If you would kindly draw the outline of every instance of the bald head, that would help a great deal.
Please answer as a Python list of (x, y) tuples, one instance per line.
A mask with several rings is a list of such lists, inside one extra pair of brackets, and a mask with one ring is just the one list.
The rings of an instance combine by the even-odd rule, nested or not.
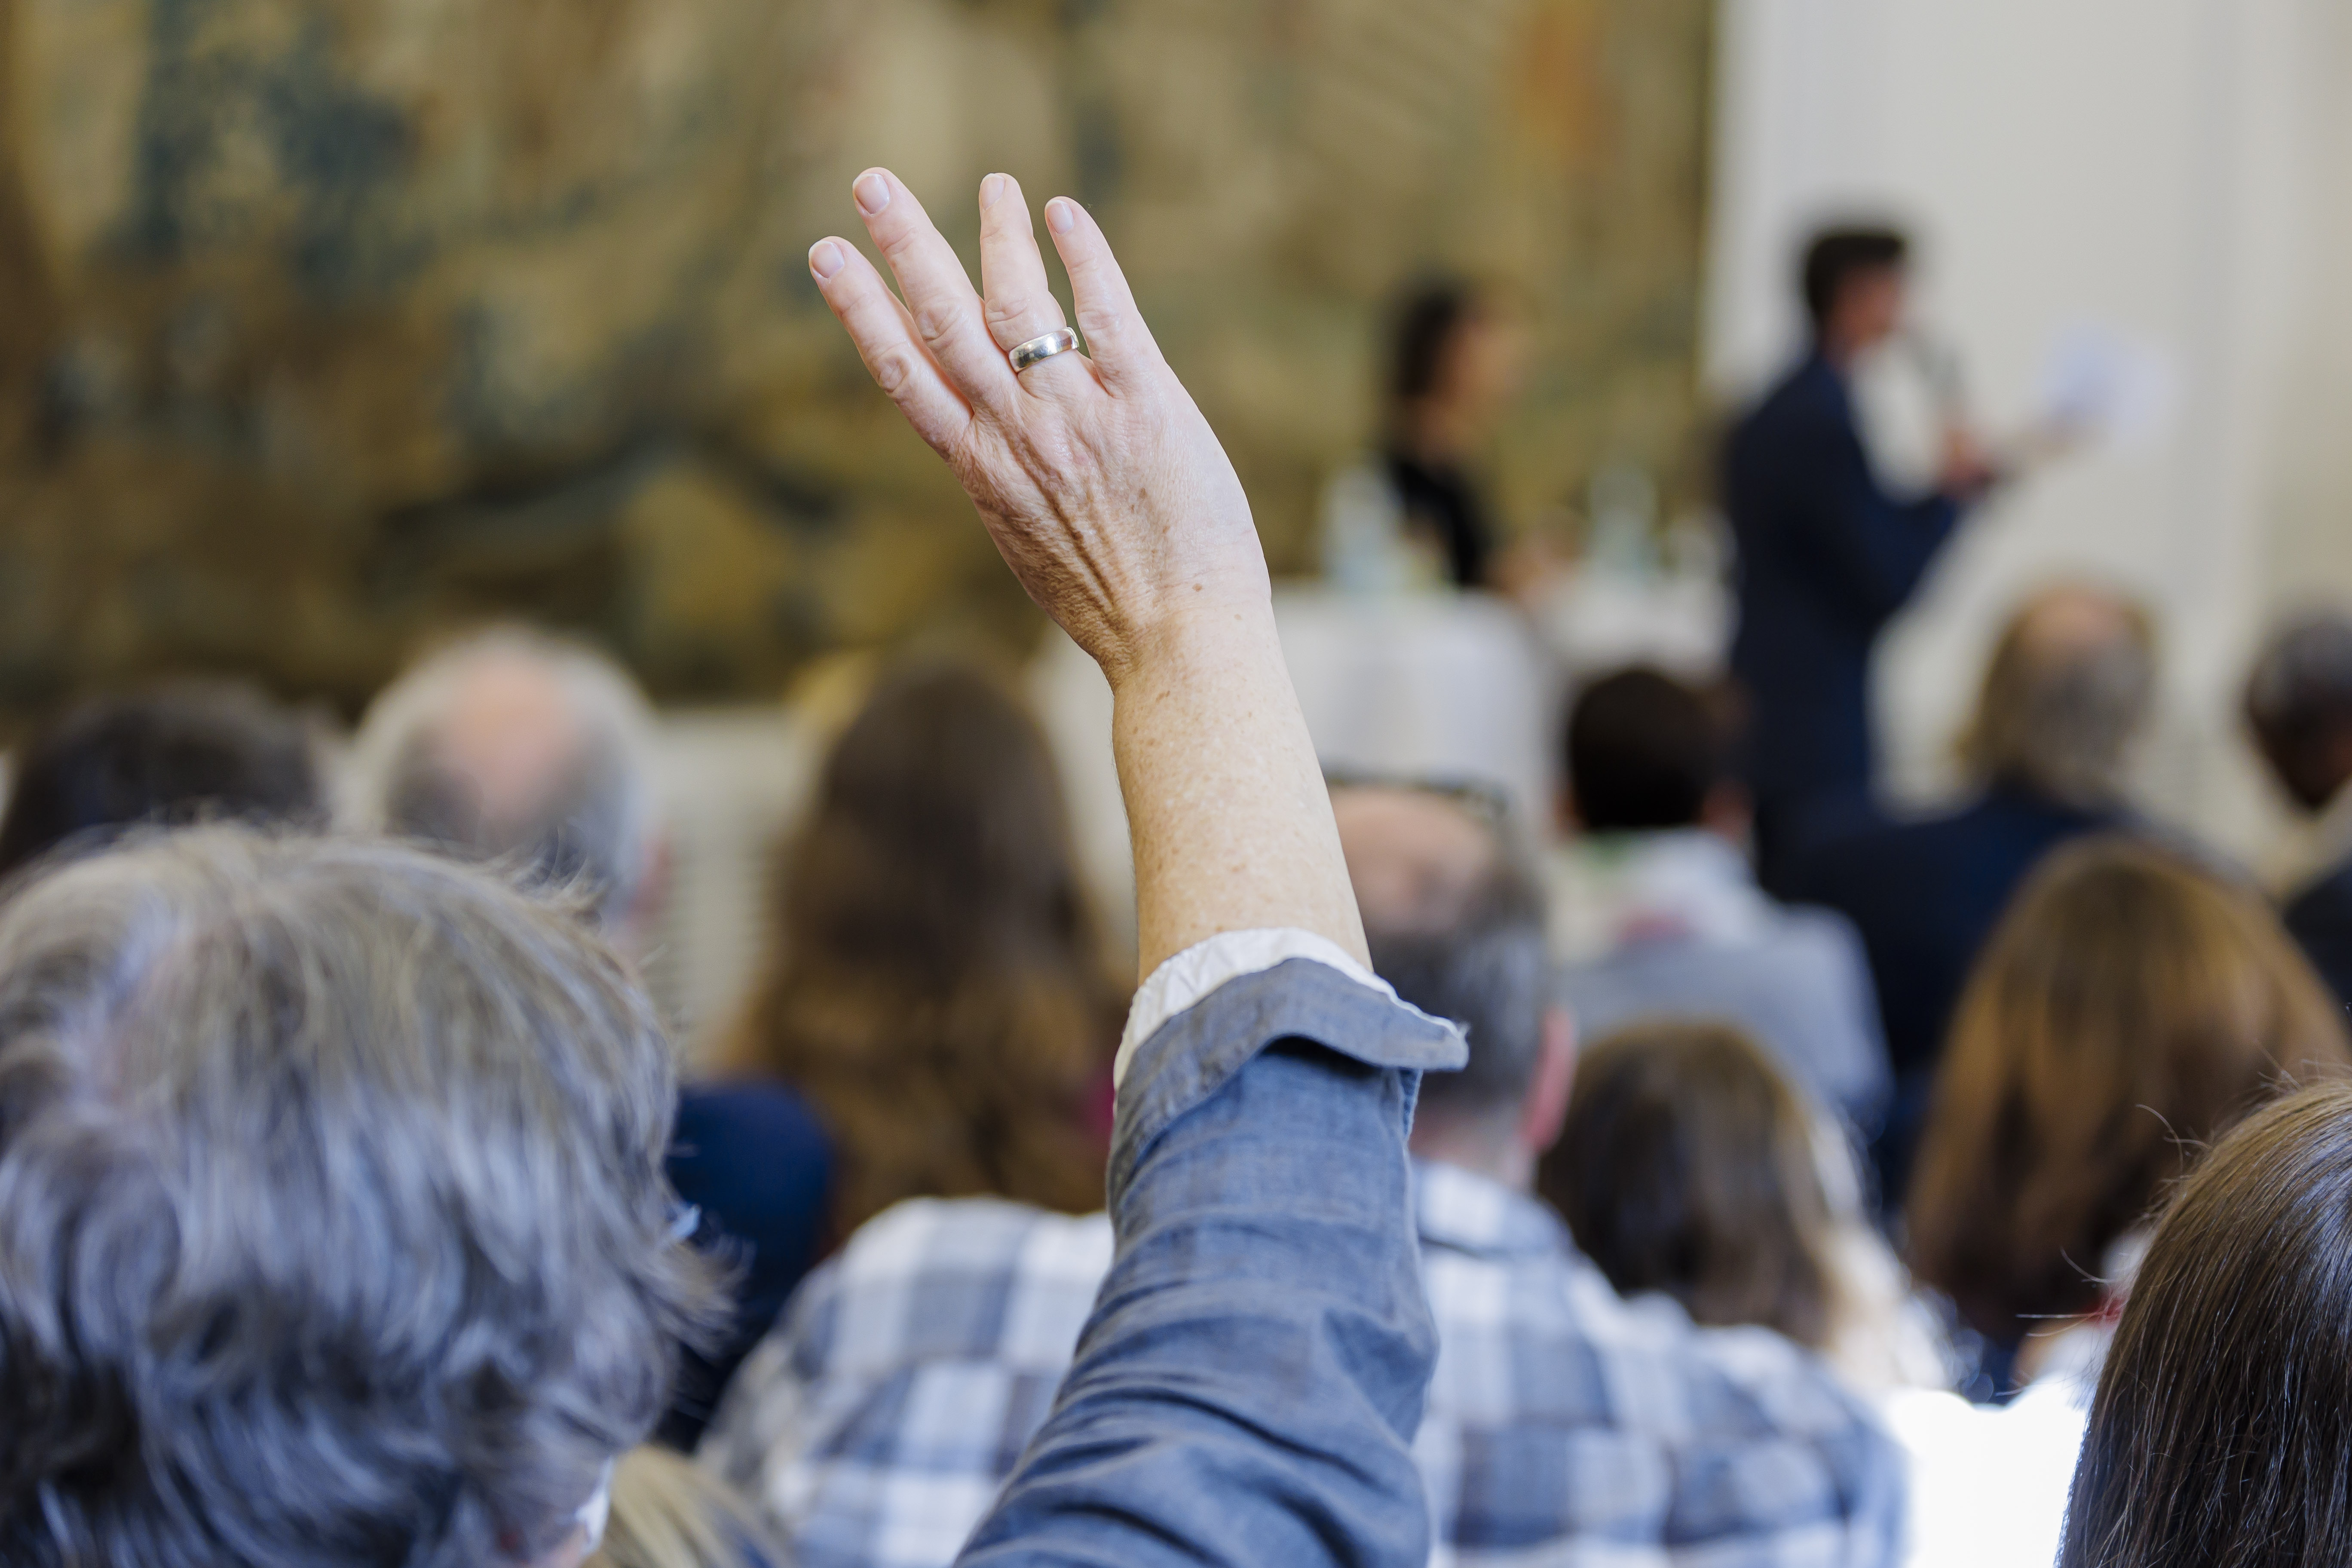
[(356, 749), (353, 806), (362, 827), (434, 844), (469, 858), (518, 860), (543, 879), (584, 886), (609, 936), (625, 939), (657, 852), (649, 757), (651, 718), (642, 697), (624, 672), (584, 648), (525, 630), (501, 629), (462, 642), (425, 660), (384, 692), (368, 712)]
[(1471, 1058), (1461, 1074), (1432, 1076), (1423, 1085), (1421, 1101), (1430, 1112), (1475, 1114), (1514, 1108), (1526, 1093), (1542, 1047), (1548, 978), (1540, 896), (1493, 826), (1455, 800), (1429, 791), (1377, 787), (1335, 789), (1331, 801), (1376, 972), (1415, 1006), (1464, 1026)]
[(2120, 798), (2132, 747), (2145, 725), (2153, 699), (2156, 674), (2153, 626), (2147, 612), (2134, 601), (2095, 586), (2067, 584), (2038, 592), (2021, 605), (2004, 631), (1988, 669), (1963, 752), (1979, 778), (2024, 788), (2073, 805), (2102, 805)]

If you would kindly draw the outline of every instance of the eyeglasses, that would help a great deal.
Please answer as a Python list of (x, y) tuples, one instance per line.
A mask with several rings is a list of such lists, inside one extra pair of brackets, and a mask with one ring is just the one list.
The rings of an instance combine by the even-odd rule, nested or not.
[(1343, 768), (1326, 768), (1325, 778), (1328, 790), (1356, 789), (1394, 791), (1432, 795), (1455, 805), (1507, 843), (1513, 841), (1518, 818), (1507, 790), (1489, 780), (1473, 776), (1398, 774)]

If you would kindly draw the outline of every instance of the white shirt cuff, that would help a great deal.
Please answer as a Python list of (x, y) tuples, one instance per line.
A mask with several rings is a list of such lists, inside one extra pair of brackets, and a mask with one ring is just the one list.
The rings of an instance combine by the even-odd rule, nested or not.
[(1350, 979), (1394, 1001), (1394, 989), (1328, 939), (1298, 928), (1269, 928), (1221, 932), (1179, 952), (1157, 966), (1135, 995), (1114, 1065), (1114, 1085), (1122, 1081), (1136, 1050), (1168, 1021), (1192, 1008), (1225, 983), (1273, 968), (1292, 959), (1305, 958), (1334, 968)]

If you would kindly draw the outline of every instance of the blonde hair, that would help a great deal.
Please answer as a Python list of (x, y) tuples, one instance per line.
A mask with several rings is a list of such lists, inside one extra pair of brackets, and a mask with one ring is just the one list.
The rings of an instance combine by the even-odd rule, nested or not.
[(609, 1520), (602, 1545), (584, 1568), (747, 1568), (780, 1559), (741, 1500), (681, 1456), (666, 1449), (644, 1446), (623, 1456), (614, 1473)]

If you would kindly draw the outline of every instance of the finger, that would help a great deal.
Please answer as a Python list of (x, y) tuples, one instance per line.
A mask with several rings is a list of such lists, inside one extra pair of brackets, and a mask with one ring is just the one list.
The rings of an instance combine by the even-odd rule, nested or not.
[(962, 435), (972, 418), (971, 408), (919, 340), (909, 312), (893, 297), (876, 268), (847, 241), (827, 237), (811, 247), (809, 261), (819, 289), (849, 334), (872, 377), (929, 444), (944, 454)]
[(1154, 370), (1160, 363), (1158, 347), (1137, 309), (1130, 289), (1098, 226), (1078, 203), (1066, 197), (1055, 197), (1046, 205), (1046, 225), (1070, 278), (1076, 323), (1098, 373), (1110, 384)]
[(887, 170), (877, 168), (859, 175), (852, 190), (870, 234), (897, 279), (919, 341), (968, 405), (1003, 407), (1014, 391), (1009, 361), (990, 338), (982, 320), (981, 303), (961, 264), (911, 192)]
[(994, 342), (1005, 352), (1031, 339), (1062, 329), (1066, 323), (1059, 303), (1053, 296), (1023, 191), (1012, 175), (990, 174), (981, 185), (981, 256), (986, 319)]

